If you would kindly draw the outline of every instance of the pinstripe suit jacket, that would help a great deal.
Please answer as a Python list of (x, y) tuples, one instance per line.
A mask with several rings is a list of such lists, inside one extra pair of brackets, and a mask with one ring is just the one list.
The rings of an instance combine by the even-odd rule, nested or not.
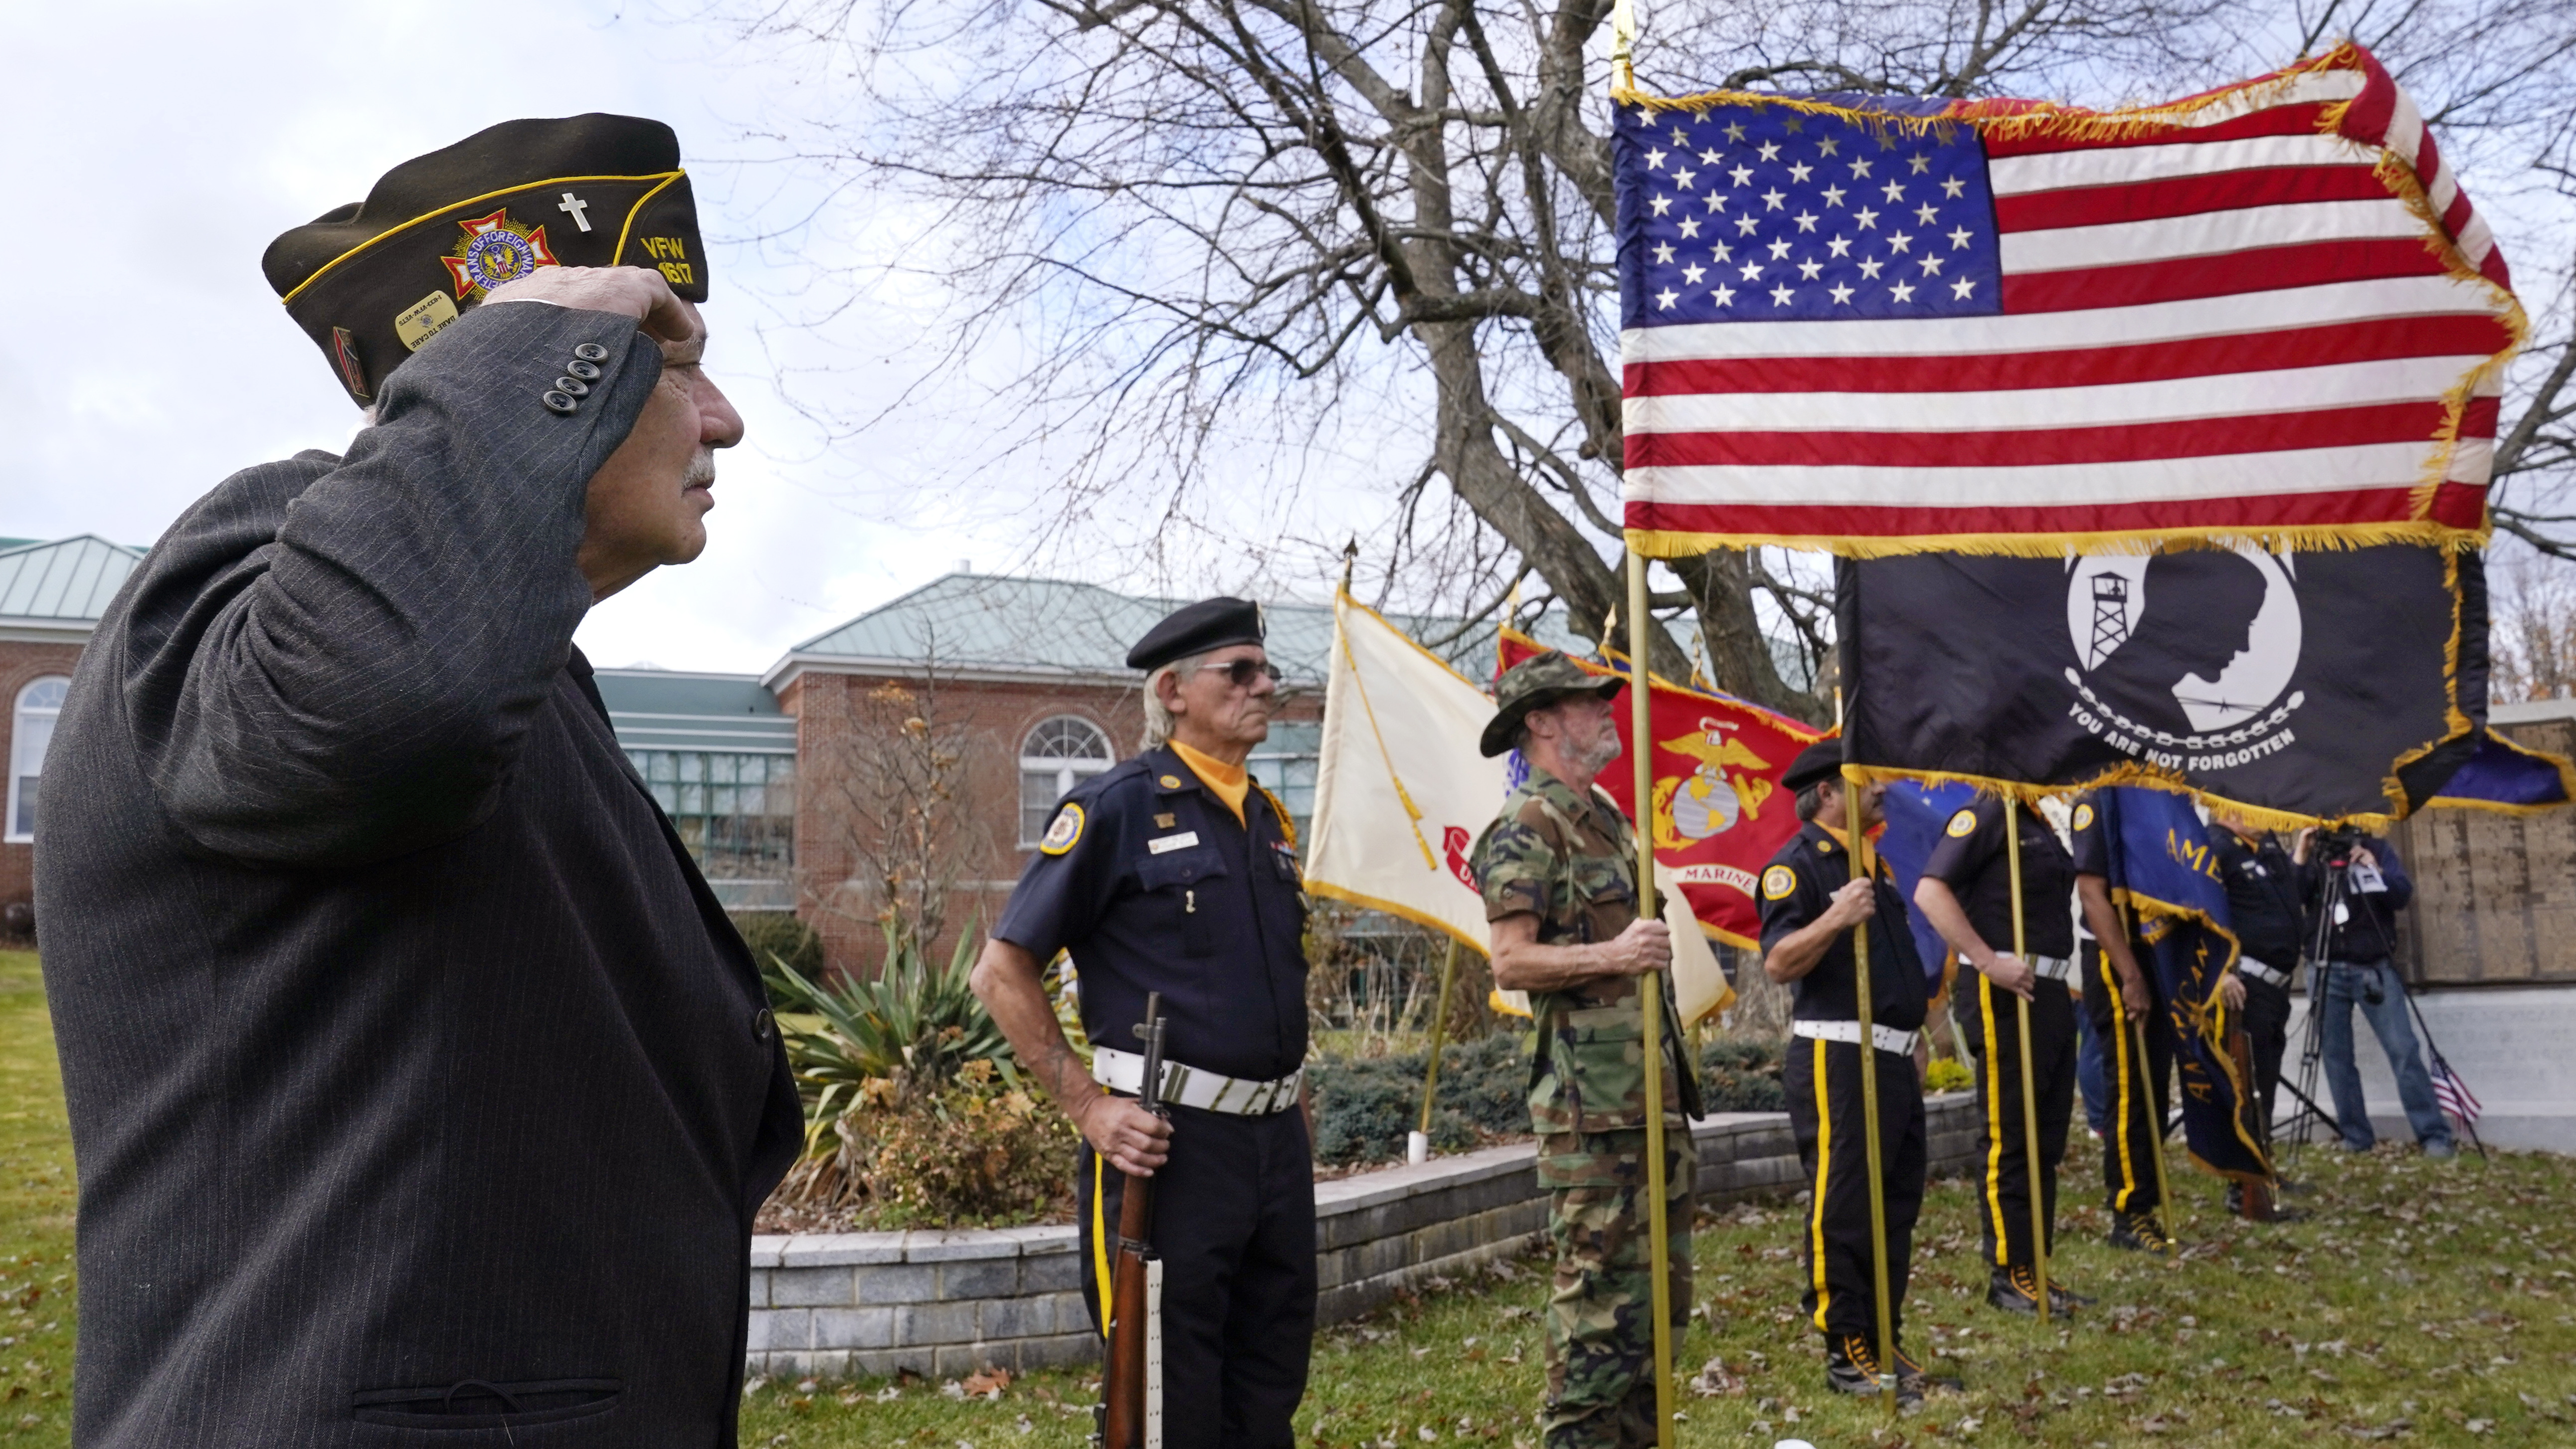
[[(81, 1446), (730, 1445), (744, 1357), (748, 1229), (799, 1140), (796, 1098), (747, 952), (618, 748), (570, 638), (590, 599), (576, 564), (587, 480), (632, 427), (661, 372), (658, 351), (630, 319), (540, 304), (469, 311), (396, 371), (345, 459), (312, 451), (229, 478), (170, 528), (106, 613), (77, 670), (45, 770), (38, 876), (43, 964), (62, 1059), (81, 1188), (75, 1442)], [(571, 417), (545, 411), (538, 397), (583, 342), (606, 347), (605, 375)]]

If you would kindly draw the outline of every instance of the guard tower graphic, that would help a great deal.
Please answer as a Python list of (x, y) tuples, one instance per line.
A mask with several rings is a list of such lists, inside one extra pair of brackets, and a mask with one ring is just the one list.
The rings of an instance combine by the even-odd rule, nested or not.
[(2103, 573), (2093, 578), (2094, 611), (2091, 632), (2088, 668), (2096, 668), (2125, 641), (2128, 631), (2129, 581), (2117, 574)]

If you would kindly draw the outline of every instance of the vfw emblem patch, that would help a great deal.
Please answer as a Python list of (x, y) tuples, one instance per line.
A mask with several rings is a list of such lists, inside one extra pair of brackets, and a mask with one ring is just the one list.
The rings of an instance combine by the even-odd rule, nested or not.
[(452, 276), (458, 302), (526, 276), (536, 269), (561, 265), (548, 246), (543, 225), (529, 228), (510, 222), (505, 208), (480, 219), (463, 220), (458, 223), (464, 234), (450, 254), (442, 259)]

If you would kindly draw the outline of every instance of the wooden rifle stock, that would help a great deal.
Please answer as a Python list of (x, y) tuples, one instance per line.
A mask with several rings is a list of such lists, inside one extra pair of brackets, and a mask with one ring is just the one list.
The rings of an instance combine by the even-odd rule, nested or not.
[[(2261, 1110), (2260, 1093), (2256, 1090), (2249, 1033), (2232, 1027), (2225, 1034), (2226, 1048), (2245, 1091), (2238, 1105), (2239, 1118), (2247, 1125), (2249, 1135), (2260, 1142), (2264, 1137), (2258, 1117)], [(2249, 1221), (2268, 1222), (2273, 1220), (2274, 1210), (2271, 1181), (2266, 1179), (2241, 1183), (2243, 1214)]]
[[(1104, 1407), (1100, 1442), (1107, 1449), (1143, 1449), (1146, 1423), (1147, 1279), (1154, 1196), (1152, 1178), (1125, 1175), (1113, 1261), (1107, 1357), (1103, 1381)], [(1157, 1116), (1164, 1115), (1159, 1099), (1164, 1027), (1157, 992), (1148, 995), (1147, 1020), (1135, 1029), (1144, 1050), (1140, 1105)]]

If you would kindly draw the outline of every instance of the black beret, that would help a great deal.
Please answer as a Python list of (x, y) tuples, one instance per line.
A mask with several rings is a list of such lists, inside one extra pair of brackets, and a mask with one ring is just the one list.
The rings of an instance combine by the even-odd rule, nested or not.
[(1782, 777), (1782, 785), (1794, 794), (1820, 781), (1839, 778), (1844, 761), (1844, 750), (1841, 738), (1837, 736), (1818, 740), (1801, 751)]
[(673, 130), (656, 120), (596, 113), (567, 118), (511, 120), (391, 169), (363, 201), (340, 207), (275, 239), (263, 257), (264, 274), (357, 403), (369, 404), (385, 377), (432, 335), (497, 286), (545, 266), (639, 266), (659, 269), (682, 299), (704, 302), (708, 277), (691, 193)]
[(1125, 661), (1130, 668), (1150, 671), (1182, 658), (1233, 645), (1264, 643), (1265, 633), (1261, 609), (1256, 603), (1228, 597), (1216, 597), (1185, 606), (1162, 619), (1131, 648)]

